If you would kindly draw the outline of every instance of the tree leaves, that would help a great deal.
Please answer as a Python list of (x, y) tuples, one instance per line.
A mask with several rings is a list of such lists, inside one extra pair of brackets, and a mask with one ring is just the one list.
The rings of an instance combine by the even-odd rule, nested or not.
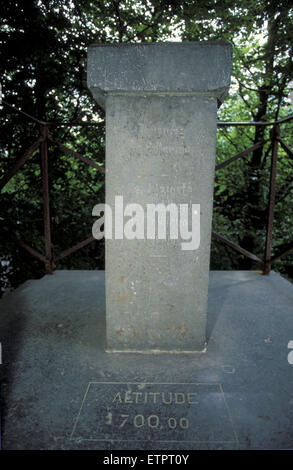
[[(105, 154), (104, 113), (93, 100), (86, 86), (86, 47), (92, 43), (135, 42), (161, 41), (170, 39), (195, 41), (202, 40), (226, 40), (233, 44), (233, 75), (230, 93), (219, 111), (219, 120), (238, 121), (262, 120), (267, 121), (284, 117), (292, 112), (288, 101), (289, 83), (293, 79), (292, 54), (293, 33), (292, 8), (288, 1), (238, 0), (232, 3), (228, 0), (184, 1), (152, 0), (104, 0), (90, 1), (64, 0), (61, 5), (58, 0), (20, 0), (16, 3), (8, 0), (0, 5), (0, 39), (2, 47), (1, 74), (5, 99), (10, 103), (36, 117), (55, 122), (97, 121), (97, 125), (76, 127), (52, 126), (50, 130), (55, 140), (103, 165)], [(263, 149), (219, 171), (216, 176), (214, 214), (214, 225), (217, 231), (238, 243), (247, 243), (262, 258), (264, 243), (271, 148), (267, 144)], [(53, 243), (55, 254), (87, 237), (92, 223), (90, 208), (104, 198), (103, 179), (97, 171), (49, 145), (49, 168)], [(43, 250), (40, 159), (37, 153), (5, 189), (0, 201), (0, 224), (9, 219), (13, 227), (26, 236), (33, 247)], [(1, 160), (1, 174), (36, 140), (39, 130), (35, 124), (3, 107), (1, 117), (3, 156)], [(279, 168), (277, 178), (277, 198), (274, 243), (279, 244), (292, 232), (292, 162), (284, 151), (280, 149)], [(269, 128), (251, 127), (218, 128), (217, 161), (221, 161), (269, 136)], [(0, 241), (1, 253), (10, 253), (15, 267), (14, 284), (43, 273), (43, 266), (26, 255), (5, 234)], [(103, 266), (103, 247), (91, 244), (60, 262), (59, 267), (94, 268)], [(213, 245), (212, 266), (220, 269), (253, 266), (225, 248)], [(282, 135), (292, 148), (292, 124), (288, 123), (281, 126)], [(292, 260), (292, 255), (286, 256), (286, 271)]]

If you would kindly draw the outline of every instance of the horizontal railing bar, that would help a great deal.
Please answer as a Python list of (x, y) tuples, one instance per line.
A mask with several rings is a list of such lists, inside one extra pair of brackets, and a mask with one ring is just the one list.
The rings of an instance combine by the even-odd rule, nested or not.
[(246, 122), (222, 121), (218, 121), (217, 124), (218, 127), (233, 126), (272, 126), (286, 122), (287, 122), (293, 119), (293, 115), (291, 115), (287, 117), (276, 121), (267, 122), (263, 121), (250, 122)]
[(243, 157), (252, 152), (258, 148), (264, 146), (268, 141), (269, 143), (270, 139), (269, 139), (259, 142), (251, 147), (250, 147), (239, 153), (221, 163), (217, 165), (216, 164), (215, 170), (217, 170), (225, 167), (234, 161)]
[(37, 123), (41, 125), (46, 125), (46, 122), (43, 121), (38, 119), (31, 115), (21, 110), (10, 104), (4, 100), (2, 98), (2, 103), (14, 110), (14, 111), (27, 117)]
[(8, 171), (6, 175), (4, 175), (0, 181), (0, 189), (1, 191), (10, 180), (19, 170), (32, 155), (39, 147), (44, 138), (40, 137), (31, 146), (25, 153), (22, 157), (18, 159), (18, 160), (13, 167), (9, 170)]
[(41, 125), (58, 126), (95, 126), (104, 125), (104, 121), (102, 122), (71, 122), (73, 123), (67, 122), (52, 122), (48, 121), (48, 122), (40, 120), (36, 118), (28, 113), (21, 110), (10, 104), (5, 100), (2, 99), (2, 103), (9, 107), (14, 111), (27, 117), (33, 121)]
[(91, 126), (102, 127), (105, 125), (105, 121), (95, 122), (53, 122), (48, 121), (46, 124), (49, 126), (53, 127), (54, 126), (65, 126), (72, 127), (87, 126)]
[(279, 120), (272, 124), (280, 124), (284, 122), (287, 122), (293, 119), (293, 115), (289, 115), (291, 116), (288, 116), (285, 118)]
[(51, 142), (58, 146), (66, 153), (70, 155), (74, 156), (78, 158), (82, 161), (86, 163), (96, 169), (102, 173), (105, 173), (105, 168), (98, 165), (92, 160), (86, 157), (85, 157), (79, 153), (70, 149), (62, 144), (53, 140), (49, 135), (48, 137)]
[(263, 263), (263, 261), (258, 257), (247, 250), (243, 249), (245, 248), (240, 247), (225, 237), (215, 232), (212, 232), (212, 234), (218, 241), (222, 242), (227, 245), (231, 248), (249, 258), (255, 261), (257, 261)]
[(53, 264), (61, 259), (62, 259), (80, 249), (94, 241), (96, 239), (93, 237), (91, 237), (87, 239), (68, 249), (64, 251), (59, 255), (55, 258), (53, 260)]
[(218, 121), (217, 124), (218, 127), (226, 127), (245, 126), (268, 126), (273, 125), (276, 123), (266, 122), (260, 122), (262, 121), (256, 122), (245, 122), (223, 121)]
[[(40, 120), (21, 110), (10, 104), (2, 99), (2, 103), (8, 106), (15, 111), (26, 116), (39, 124), (46, 125), (55, 126), (70, 126), (74, 125), (79, 126), (86, 126), (97, 125), (100, 123), (92, 122), (80, 122), (76, 123), (64, 122), (47, 122)], [(272, 126), (283, 123), (283, 122), (287, 122), (293, 119), (293, 114), (284, 118), (276, 121), (266, 122), (262, 121), (250, 122), (220, 121), (216, 124), (220, 127), (229, 126)]]
[(284, 141), (281, 137), (277, 137), (277, 139), (280, 143), (283, 148), (287, 153), (289, 155), (292, 157), (293, 155), (293, 151)]

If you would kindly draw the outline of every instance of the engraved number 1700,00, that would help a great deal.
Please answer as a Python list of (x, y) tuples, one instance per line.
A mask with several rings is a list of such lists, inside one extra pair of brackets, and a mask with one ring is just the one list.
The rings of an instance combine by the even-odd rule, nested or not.
[[(119, 427), (122, 428), (128, 423), (128, 425), (132, 423), (135, 428), (141, 428), (146, 426), (152, 429), (162, 429), (163, 427), (160, 420), (159, 416), (153, 414), (146, 417), (144, 415), (140, 414), (135, 415), (133, 418), (126, 414), (120, 414), (120, 418)], [(176, 429), (177, 427), (183, 429), (189, 429), (189, 422), (187, 418), (183, 417), (179, 418), (179, 419), (172, 417), (167, 418), (167, 427), (170, 429)], [(106, 424), (113, 425), (113, 415), (109, 412), (107, 416)]]

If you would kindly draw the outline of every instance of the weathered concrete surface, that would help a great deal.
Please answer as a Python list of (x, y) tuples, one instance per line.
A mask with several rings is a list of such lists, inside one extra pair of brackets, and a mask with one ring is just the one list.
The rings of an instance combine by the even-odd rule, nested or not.
[(108, 350), (144, 350), (200, 351), (204, 349), (209, 262), (216, 136), (216, 113), (217, 105), (215, 99), (193, 96), (177, 97), (136, 97), (110, 96), (107, 102), (107, 145), (106, 202), (114, 208), (115, 195), (123, 195), (124, 205), (134, 202), (140, 204), (146, 212), (146, 204), (193, 203), (200, 204), (201, 220), (201, 238), (199, 250), (183, 251), (181, 246), (182, 240), (106, 240), (106, 280), (107, 344)]
[[(293, 366), (288, 363), (288, 342), (293, 339), (293, 286), (274, 272), (268, 278), (255, 272), (210, 272), (208, 312), (208, 351), (202, 355), (146, 354), (105, 354), (105, 310), (104, 273), (97, 271), (57, 271), (51, 276), (28, 282), (0, 300), (0, 341), (2, 345), (3, 363), (0, 367), (2, 407), (2, 445), (4, 449), (152, 449), (156, 450), (227, 449), (270, 449), (293, 448)], [(130, 415), (127, 423), (121, 428), (121, 414)], [(161, 428), (155, 429), (157, 418), (148, 416), (159, 416)], [(141, 415), (146, 418), (143, 427)], [(174, 401), (166, 405), (163, 401)]]
[(206, 314), (216, 139), (216, 123), (217, 101), (222, 99), (229, 87), (231, 67), (231, 45), (224, 43), (164, 43), (145, 45), (93, 46), (89, 49), (88, 66), (88, 85), (99, 102), (102, 93), (106, 103), (106, 203), (110, 205), (114, 214), (115, 196), (123, 196), (124, 206), (132, 203), (141, 204), (146, 215), (148, 204), (195, 204), (200, 204), (200, 247), (196, 250), (182, 251), (182, 238), (175, 240), (127, 240), (106, 240), (106, 279), (107, 351), (145, 350), (150, 352), (156, 350), (200, 352), (204, 350), (206, 335)]
[(231, 71), (232, 49), (229, 43), (221, 41), (208, 41), (206, 42), (199, 42), (127, 44), (95, 44), (89, 47), (88, 54), (87, 82), (89, 88), (100, 105), (104, 108), (107, 93), (132, 92), (158, 93), (163, 92), (205, 92), (212, 93), (222, 103), (229, 87)]

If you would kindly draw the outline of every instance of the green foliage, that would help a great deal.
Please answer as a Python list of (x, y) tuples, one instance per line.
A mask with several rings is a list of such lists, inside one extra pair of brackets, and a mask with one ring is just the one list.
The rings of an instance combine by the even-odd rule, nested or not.
[[(6, 101), (39, 119), (54, 122), (96, 122), (95, 126), (50, 126), (51, 138), (104, 165), (104, 113), (94, 101), (86, 87), (86, 48), (92, 43), (165, 41), (176, 36), (178, 41), (225, 40), (233, 43), (233, 73), (231, 90), (219, 112), (219, 121), (273, 121), (287, 116), (291, 111), (288, 97), (293, 78), (292, 55), (293, 32), (292, 9), (289, 2), (270, 0), (224, 1), (108, 0), (85, 1), (67, 0), (20, 0), (16, 3), (8, 0), (0, 5), (0, 38), (2, 45), (2, 59), (0, 63), (3, 89)], [(265, 239), (271, 147), (268, 142), (264, 147), (218, 171), (215, 183), (214, 230), (263, 258)], [(103, 177), (94, 169), (64, 153), (53, 142), (49, 147), (50, 204), (52, 221), (52, 241), (54, 256), (91, 236), (92, 221), (91, 211), (94, 205), (104, 200)], [(0, 223), (1, 229), (0, 254), (12, 261), (13, 270), (9, 275), (14, 286), (27, 279), (44, 275), (44, 266), (16, 245), (11, 235), (15, 233), (37, 250), (44, 254), (41, 168), (38, 150), (2, 191), (0, 205)], [(4, 105), (1, 114), (1, 177), (36, 139), (40, 133), (37, 125)], [(293, 223), (292, 200), (292, 160), (280, 147), (279, 156), (273, 246), (273, 253), (281, 244), (290, 243)], [(263, 139), (269, 138), (270, 127), (219, 127), (216, 158), (218, 163)], [(102, 242), (95, 242), (58, 262), (57, 269), (92, 269), (104, 267), (104, 248)], [(213, 242), (211, 264), (212, 269), (249, 269), (257, 267), (254, 263), (221, 244)], [(275, 263), (276, 268), (293, 279), (293, 254)], [(290, 147), (292, 145), (292, 121), (281, 125), (281, 135)]]

